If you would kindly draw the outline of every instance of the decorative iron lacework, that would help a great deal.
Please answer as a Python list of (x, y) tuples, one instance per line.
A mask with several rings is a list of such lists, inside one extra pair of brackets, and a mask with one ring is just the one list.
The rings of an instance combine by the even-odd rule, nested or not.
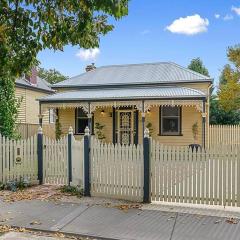
[(93, 102), (87, 103), (89, 102), (69, 103), (42, 103), (41, 105), (42, 113), (43, 113), (49, 109), (53, 109), (60, 108), (58, 109), (77, 108), (82, 108), (86, 113), (93, 112), (97, 109), (99, 108), (116, 107), (114, 108), (125, 107), (129, 107), (134, 106), (141, 112), (146, 112), (152, 108), (152, 107), (167, 106), (182, 106), (195, 107), (199, 112), (203, 112), (203, 102), (200, 100), (145, 100), (143, 101), (122, 101), (100, 102)]

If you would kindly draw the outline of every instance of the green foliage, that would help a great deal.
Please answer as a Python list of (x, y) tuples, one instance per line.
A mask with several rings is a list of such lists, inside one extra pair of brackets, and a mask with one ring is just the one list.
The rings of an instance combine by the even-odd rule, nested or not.
[(83, 189), (78, 187), (65, 185), (61, 187), (60, 186), (60, 190), (62, 193), (66, 193), (69, 194), (73, 196), (76, 196), (80, 198), (84, 195), (84, 193)]
[(199, 58), (194, 58), (196, 59), (192, 59), (188, 67), (191, 70), (199, 73), (209, 77), (209, 73), (208, 69), (204, 66), (202, 60)]
[(31, 186), (30, 182), (26, 179), (20, 178), (20, 181), (12, 180), (14, 181), (9, 181), (6, 183), (5, 184), (0, 182), (0, 190), (7, 190), (15, 192), (19, 190), (21, 191), (25, 189), (26, 188)]
[(220, 107), (218, 98), (216, 96), (212, 96), (210, 100), (210, 124), (215, 124), (224, 125), (231, 124), (229, 125), (239, 124), (240, 122), (240, 115), (239, 110), (234, 110), (226, 111), (222, 108)]
[(69, 76), (65, 76), (60, 73), (60, 72), (55, 69), (51, 69), (47, 70), (43, 68), (40, 68), (38, 72), (38, 76), (44, 79), (50, 83), (50, 84), (54, 84), (62, 81), (67, 79), (68, 77)]
[(18, 109), (20, 105), (21, 101), (21, 98), (17, 99), (15, 96), (15, 83), (13, 79), (7, 74), (6, 73), (4, 78), (0, 78), (0, 133), (5, 136), (12, 139), (16, 139), (20, 136), (18, 135), (16, 129), (17, 131), (16, 119), (18, 115)]
[(59, 117), (57, 117), (55, 123), (55, 134), (56, 140), (59, 140), (61, 138), (62, 132), (62, 128), (61, 124), (59, 120)]
[(240, 46), (234, 46), (236, 47), (232, 47), (228, 48), (227, 56), (232, 65), (226, 65), (223, 70), (220, 79), (220, 83), (219, 90), (218, 94), (220, 107), (224, 109), (227, 112), (235, 111), (239, 110), (240, 104), (240, 85), (239, 81), (240, 77)]
[[(113, 29), (113, 25), (109, 24), (108, 19), (112, 17), (118, 20), (123, 16), (128, 14), (128, 0), (113, 0), (69, 1), (19, 0), (11, 0), (7, 1), (4, 0), (0, 2), (0, 69), (1, 89), (3, 85), (8, 91), (12, 92), (15, 79), (29, 72), (32, 67), (38, 65), (37, 57), (38, 53), (44, 49), (63, 50), (64, 46), (69, 45), (78, 46), (84, 48), (91, 48), (99, 46), (100, 36), (106, 34)], [(2, 89), (0, 103), (0, 112), (1, 133), (12, 137), (14, 125), (11, 121), (15, 118), (17, 106), (9, 107), (14, 100), (11, 93), (5, 93)], [(8, 117), (2, 116), (5, 110)], [(8, 105), (3, 109), (1, 108), (5, 105)], [(13, 115), (10, 115), (13, 109)], [(10, 101), (9, 105), (6, 101)]]
[(105, 126), (97, 122), (95, 124), (95, 131), (96, 135), (99, 140), (104, 140), (106, 138), (104, 134), (103, 135), (103, 130)]
[(147, 127), (149, 131), (149, 135), (152, 136), (153, 132), (153, 128), (152, 123), (148, 122), (146, 125), (146, 129)]
[(198, 128), (198, 122), (195, 122), (192, 126), (192, 130), (194, 141), (196, 141), (198, 136), (199, 131)]

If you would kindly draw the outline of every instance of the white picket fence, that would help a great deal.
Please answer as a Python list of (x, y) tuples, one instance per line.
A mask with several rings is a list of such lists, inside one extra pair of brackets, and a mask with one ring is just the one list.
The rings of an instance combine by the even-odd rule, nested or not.
[(72, 185), (77, 186), (83, 187), (84, 185), (84, 143), (83, 139), (80, 141), (76, 140), (73, 136), (72, 138)]
[(112, 197), (113, 198), (130, 200), (137, 201), (142, 201), (143, 193), (143, 145), (132, 145), (108, 144), (100, 142), (95, 138), (91, 138), (91, 163), (90, 161), (91, 168), (91, 194), (94, 196)]
[(210, 125), (209, 128), (209, 146), (210, 148), (220, 144), (221, 145), (240, 145), (240, 125)]
[(37, 180), (37, 175), (38, 171), (37, 166), (37, 135), (33, 136), (25, 140), (11, 140), (5, 137), (0, 135), (0, 182), (5, 183), (9, 181), (17, 181), (24, 180), (33, 181)]
[(155, 141), (152, 141), (152, 157), (151, 161), (152, 169), (152, 200), (157, 201), (178, 202), (217, 205), (240, 206), (240, 149), (238, 148), (225, 147), (221, 146), (209, 149), (200, 149), (193, 151), (187, 147), (181, 147), (165, 146)]
[(45, 136), (43, 136), (43, 182), (47, 184), (67, 184), (68, 182), (68, 138), (67, 136), (63, 137), (59, 140), (55, 140)]

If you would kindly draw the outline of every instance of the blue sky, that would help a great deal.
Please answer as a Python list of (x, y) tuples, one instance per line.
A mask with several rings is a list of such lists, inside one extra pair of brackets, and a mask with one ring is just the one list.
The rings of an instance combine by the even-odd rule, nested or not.
[(150, 62), (171, 61), (175, 62), (183, 66), (187, 66), (192, 58), (200, 57), (217, 83), (220, 70), (227, 63), (226, 52), (227, 47), (240, 43), (240, 0), (191, 0), (173, 0), (169, 1), (149, 0), (131, 0), (129, 6), (129, 15), (117, 22), (112, 21), (115, 26), (114, 31), (101, 38), (100, 47), (89, 56), (86, 51), (81, 51), (80, 57), (75, 55), (79, 52), (79, 47), (66, 46), (63, 52), (56, 52), (45, 50), (39, 54), (39, 58), (44, 68), (55, 68), (64, 74), (69, 76), (73, 76), (82, 73), (86, 65), (94, 61), (97, 66), (117, 64), (140, 63)]

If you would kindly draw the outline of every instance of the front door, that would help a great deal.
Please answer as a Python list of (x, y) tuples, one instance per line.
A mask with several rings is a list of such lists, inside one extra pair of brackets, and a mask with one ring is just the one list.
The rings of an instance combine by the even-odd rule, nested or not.
[(117, 130), (118, 134), (117, 135), (118, 137), (117, 142), (121, 144), (130, 145), (128, 144), (133, 144), (134, 140), (134, 117), (133, 113), (135, 113), (131, 110), (119, 110), (118, 112), (117, 110), (117, 115), (118, 121)]

